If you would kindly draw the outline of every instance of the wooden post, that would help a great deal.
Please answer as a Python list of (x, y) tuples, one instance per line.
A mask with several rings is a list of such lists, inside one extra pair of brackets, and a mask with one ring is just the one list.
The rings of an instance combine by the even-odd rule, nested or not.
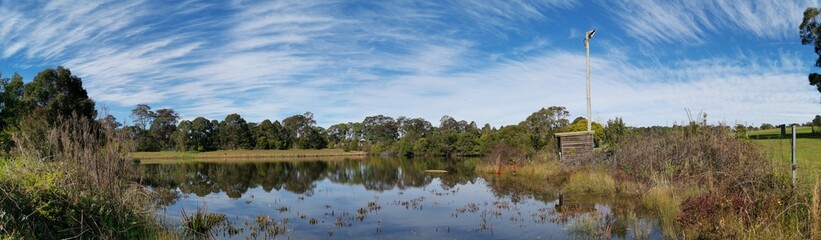
[(791, 151), (791, 160), (792, 166), (791, 164), (792, 172), (792, 184), (794, 188), (796, 185), (796, 177), (797, 179), (796, 172), (796, 167), (797, 169), (796, 162), (796, 126), (792, 125)]

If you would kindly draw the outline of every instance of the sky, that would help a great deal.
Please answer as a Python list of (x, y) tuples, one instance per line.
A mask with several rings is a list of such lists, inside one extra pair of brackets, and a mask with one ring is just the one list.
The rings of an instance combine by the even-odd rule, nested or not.
[(565, 106), (573, 118), (586, 115), (584, 32), (595, 27), (596, 33), (590, 42), (593, 119), (601, 123), (619, 116), (630, 126), (674, 125), (688, 121), (688, 111), (694, 115), (703, 111), (711, 124), (805, 123), (821, 112), (821, 93), (808, 83), (807, 74), (816, 71), (812, 46), (801, 46), (798, 28), (806, 7), (819, 7), (818, 1), (736, 0), (716, 1), (688, 0), (652, 0), (618, 1), (597, 0), (365, 1), (306, 0), (244, 1), (61, 1), (0, 1), (0, 70), (6, 78), (17, 71), (28, 82), (42, 69), (64, 66), (81, 79), (100, 110), (105, 109), (120, 120), (130, 121), (130, 110), (142, 102), (154, 108), (174, 108), (184, 119), (203, 118), (223, 120), (227, 114), (238, 113), (248, 121), (279, 120), (308, 111), (313, 113), (318, 125), (326, 127), (336, 123), (357, 122), (374, 115), (420, 117), (437, 124), (442, 115), (494, 126), (516, 124), (542, 107)]

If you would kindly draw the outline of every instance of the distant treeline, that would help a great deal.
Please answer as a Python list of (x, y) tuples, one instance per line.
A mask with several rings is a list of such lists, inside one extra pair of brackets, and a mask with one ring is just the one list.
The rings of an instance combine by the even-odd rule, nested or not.
[[(365, 117), (362, 122), (339, 123), (326, 128), (316, 126), (313, 114), (309, 112), (274, 121), (266, 119), (259, 123), (245, 121), (238, 113), (230, 114), (221, 121), (198, 117), (192, 120), (179, 120), (179, 115), (172, 109), (160, 109), (153, 111), (149, 105), (140, 104), (131, 111), (134, 125), (124, 128), (137, 142), (137, 151), (201, 151), (247, 149), (312, 149), (335, 148), (351, 151), (361, 151), (408, 156), (423, 155), (462, 156), (473, 156), (484, 155), (501, 144), (528, 154), (553, 146), (553, 133), (568, 131), (586, 131), (586, 119), (578, 118), (571, 122), (567, 119), (569, 113), (564, 107), (554, 106), (538, 110), (518, 124), (496, 128), (486, 124), (480, 127), (474, 121), (457, 120), (445, 114), (436, 125), (422, 118), (394, 117), (379, 115)], [(608, 128), (596, 123), (592, 124), (596, 134), (596, 142), (603, 143), (609, 140), (606, 136), (625, 131), (626, 127), (620, 119), (608, 121)], [(115, 122), (113, 118), (109, 117), (104, 122)]]

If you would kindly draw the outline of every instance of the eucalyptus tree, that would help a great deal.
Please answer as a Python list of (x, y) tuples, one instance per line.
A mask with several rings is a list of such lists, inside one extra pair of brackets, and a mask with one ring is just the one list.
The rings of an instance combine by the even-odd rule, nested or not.
[(149, 131), (151, 136), (158, 145), (161, 150), (170, 150), (176, 146), (172, 137), (172, 136), (177, 129), (177, 124), (180, 117), (173, 109), (167, 108), (156, 110), (156, 115), (151, 124)]
[(42, 109), (46, 119), (52, 124), (59, 117), (67, 117), (73, 114), (91, 119), (95, 118), (97, 114), (95, 107), (95, 103), (88, 95), (87, 91), (83, 88), (82, 79), (72, 74), (69, 69), (60, 66), (55, 69), (47, 69), (40, 72), (30, 83), (26, 84), (23, 90), (23, 100), (29, 108)]
[(246, 121), (238, 114), (234, 113), (229, 115), (219, 124), (218, 131), (218, 137), (221, 150), (222, 149), (250, 149), (252, 145), (251, 143), (252, 135), (251, 130)]
[(190, 140), (194, 148), (191, 150), (203, 151), (207, 151), (214, 150), (216, 147), (214, 143), (215, 139), (216, 126), (212, 122), (207, 119), (203, 117), (196, 117), (191, 123)]

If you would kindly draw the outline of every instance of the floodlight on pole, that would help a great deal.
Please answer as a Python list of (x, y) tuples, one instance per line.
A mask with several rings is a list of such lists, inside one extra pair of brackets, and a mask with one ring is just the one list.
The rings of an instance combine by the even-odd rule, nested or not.
[(588, 114), (587, 123), (587, 132), (591, 131), (592, 116), (591, 107), (591, 95), (590, 90), (591, 86), (590, 79), (590, 55), (589, 40), (594, 36), (596, 29), (592, 29), (587, 31), (585, 35), (584, 42), (586, 50), (586, 78), (587, 108), (587, 116)]

